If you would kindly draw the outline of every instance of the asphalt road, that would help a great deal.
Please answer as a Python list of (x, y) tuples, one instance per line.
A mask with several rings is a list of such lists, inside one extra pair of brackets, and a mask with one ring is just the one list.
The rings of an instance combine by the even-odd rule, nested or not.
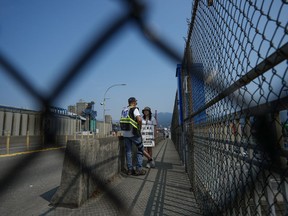
[(49, 201), (57, 189), (60, 184), (64, 157), (64, 148), (27, 154), (23, 154), (7, 157), (0, 157), (0, 215), (40, 215), (49, 209)]

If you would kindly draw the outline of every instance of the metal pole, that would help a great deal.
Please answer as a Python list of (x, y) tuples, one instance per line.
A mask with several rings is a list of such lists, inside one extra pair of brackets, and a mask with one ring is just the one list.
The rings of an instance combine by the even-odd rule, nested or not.
[(106, 102), (106, 95), (109, 90), (113, 87), (118, 86), (124, 86), (127, 84), (113, 84), (115, 85), (110, 85), (112, 86), (108, 87), (104, 94), (103, 103), (102, 102), (103, 108), (103, 124), (104, 130), (103, 128), (104, 136), (105, 138), (106, 136), (106, 128), (105, 121), (106, 123), (105, 118), (105, 112), (106, 108), (105, 110)]
[[(103, 128), (104, 133), (104, 137), (106, 137), (105, 122), (106, 122), (105, 117), (105, 109), (106, 99), (104, 94), (103, 107), (103, 124), (104, 130)], [(107, 90), (105, 93), (106, 95)]]

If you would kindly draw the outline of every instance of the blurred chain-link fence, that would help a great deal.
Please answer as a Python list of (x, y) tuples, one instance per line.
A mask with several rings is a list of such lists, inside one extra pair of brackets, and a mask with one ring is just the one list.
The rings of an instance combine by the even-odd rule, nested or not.
[[(96, 35), (85, 51), (80, 54), (77, 61), (72, 62), (68, 70), (63, 72), (64, 76), (55, 88), (47, 95), (42, 95), (36, 89), (25, 77), (25, 73), (18, 70), (0, 50), (0, 64), (4, 71), (44, 106), (43, 119), (51, 115), (49, 108), (60, 95), (82, 71), (84, 67), (95, 55), (100, 54), (105, 47), (124, 27), (127, 23), (134, 22), (144, 38), (170, 58), (182, 63), (177, 69), (179, 88), (178, 94), (175, 99), (175, 106), (171, 131), (173, 140), (176, 145), (190, 177), (195, 194), (203, 212), (207, 215), (288, 215), (288, 170), (287, 166), (288, 134), (287, 109), (288, 105), (287, 62), (288, 50), (287, 37), (288, 29), (287, 18), (288, 4), (287, 0), (265, 1), (210, 1), (193, 0), (192, 12), (183, 60), (178, 53), (167, 44), (164, 39), (155, 35), (143, 18), (146, 10), (144, 5), (135, 0), (123, 0), (127, 12), (123, 15), (115, 18), (100, 35)], [(30, 166), (38, 155), (34, 154), (25, 156), (21, 162), (15, 165), (7, 175), (0, 177), (0, 195), (5, 191), (7, 183), (13, 181), (17, 178), (17, 170), (21, 170), (25, 166)], [(126, 208), (119, 197), (115, 194), (111, 194), (111, 200), (125, 212)], [(108, 188), (94, 175), (95, 182), (104, 190)]]
[(287, 61), (288, 57), (288, 24), (287, 20), (288, 4), (286, 0), (267, 1), (263, 0), (257, 1), (199, 1), (195, 0), (193, 4), (193, 11), (187, 38), (184, 59), (177, 69), (178, 85), (178, 93), (176, 97), (172, 125), (172, 138), (178, 149), (190, 178), (198, 202), (205, 215), (288, 215), (288, 75)]
[[(1, 71), (11, 77), (18, 85), (22, 87), (37, 101), (43, 106), (43, 111), (39, 114), (41, 119), (48, 119), (55, 118), (55, 113), (51, 112), (51, 107), (53, 107), (54, 103), (60, 96), (76, 78), (78, 75), (82, 74), (84, 68), (95, 56), (99, 55), (112, 40), (125, 29), (127, 24), (134, 23), (131, 28), (137, 29), (141, 32), (141, 36), (165, 55), (172, 60), (177, 62), (181, 62), (181, 56), (176, 50), (172, 49), (168, 43), (164, 43), (164, 38), (155, 34), (144, 18), (146, 11), (146, 7), (145, 2), (133, 0), (122, 0), (123, 6), (123, 14), (118, 16), (119, 17), (113, 16), (112, 22), (103, 24), (103, 30), (92, 36), (93, 40), (91, 42), (78, 57), (75, 61), (71, 62), (67, 70), (62, 72), (62, 78), (58, 78), (58, 84), (47, 94), (42, 94), (37, 90), (36, 85), (30, 84), (30, 80), (28, 80), (23, 71), (19, 70), (16, 66), (12, 64), (9, 58), (0, 51), (0, 65), (2, 69)], [(33, 163), (40, 154), (25, 154), (20, 162), (16, 164), (11, 168), (10, 172), (0, 178), (0, 196), (3, 195), (8, 188), (9, 183), (15, 182), (17, 179), (18, 171), (33, 164)], [(128, 208), (117, 194), (109, 191), (107, 185), (101, 181), (101, 177), (97, 176), (93, 173), (93, 179), (99, 187), (100, 189), (108, 191), (110, 199), (120, 209), (124, 212), (128, 211)], [(49, 145), (57, 146), (57, 131), (52, 131), (47, 128), (46, 123), (40, 126), (43, 127), (44, 136), (43, 144), (45, 149), (45, 145)], [(83, 164), (83, 172), (90, 172), (88, 167)], [(73, 160), (77, 157), (71, 153), (71, 160)], [(77, 164), (82, 162), (76, 161), (73, 162)]]

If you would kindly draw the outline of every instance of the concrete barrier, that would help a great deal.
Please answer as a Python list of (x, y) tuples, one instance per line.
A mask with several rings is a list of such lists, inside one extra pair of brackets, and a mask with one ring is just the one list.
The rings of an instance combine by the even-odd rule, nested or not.
[(77, 140), (68, 140), (64, 160), (60, 187), (51, 199), (51, 205), (56, 206), (62, 206), (74, 208), (81, 206), (84, 202), (90, 198), (93, 193), (99, 188), (99, 185), (107, 183), (120, 172), (124, 165), (125, 161), (124, 146), (121, 138), (115, 137), (108, 137), (110, 138), (96, 139), (91, 139), (85, 138)]
[[(126, 164), (125, 147), (123, 137), (110, 137), (98, 139), (92, 139), (84, 136), (82, 139), (72, 140), (68, 140), (66, 148), (60, 185), (50, 202), (52, 206), (61, 206), (65, 207), (76, 208), (80, 206), (92, 196), (92, 194), (100, 188), (99, 186), (107, 183), (117, 175), (126, 170)], [(132, 148), (133, 156), (133, 160), (136, 160), (137, 147), (134, 144)], [(160, 142), (163, 138), (157, 138), (156, 144)]]

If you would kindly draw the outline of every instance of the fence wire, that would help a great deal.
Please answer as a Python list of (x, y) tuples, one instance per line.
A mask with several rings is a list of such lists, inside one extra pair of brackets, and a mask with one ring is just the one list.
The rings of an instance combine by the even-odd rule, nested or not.
[(201, 209), (205, 215), (288, 215), (288, 69), (287, 65), (288, 53), (288, 24), (287, 19), (288, 1), (284, 0), (268, 1), (262, 0), (228, 1), (224, 0), (214, 1), (207, 1), (195, 0), (193, 4), (193, 10), (186, 42), (185, 56), (177, 74), (179, 81), (179, 86), (175, 101), (172, 124), (172, 139), (176, 145), (191, 180), (192, 187)]
[[(135, 22), (133, 26), (141, 32), (143, 37), (165, 55), (174, 61), (181, 62), (182, 58), (180, 54), (167, 43), (163, 36), (160, 37), (154, 33), (152, 29), (148, 25), (146, 21), (143, 17), (146, 12), (146, 7), (143, 1), (131, 0), (122, 0), (124, 7), (125, 14), (115, 18), (105, 29), (103, 28), (102, 34), (94, 35), (95, 40), (91, 42), (84, 51), (85, 52), (79, 54), (78, 58), (75, 62), (71, 62), (70, 66), (67, 71), (62, 71), (63, 77), (56, 86), (56, 87), (49, 92), (48, 96), (40, 93), (33, 84), (31, 85), (24, 72), (15, 67), (11, 62), (0, 50), (0, 65), (3, 69), (2, 71), (12, 78), (18, 85), (22, 87), (44, 107), (41, 118), (44, 119), (55, 118), (54, 112), (52, 114), (50, 108), (61, 94), (66, 90), (76, 77), (83, 73), (82, 69), (96, 56), (101, 54), (101, 52), (124, 28), (128, 23)], [(22, 160), (11, 168), (10, 172), (0, 178), (0, 197), (8, 189), (7, 185), (16, 181), (18, 171), (27, 166), (31, 166), (33, 162), (40, 155), (36, 154), (24, 155)], [(128, 207), (123, 204), (119, 196), (108, 190), (107, 185), (103, 182), (99, 176), (94, 175), (93, 178), (101, 190), (109, 192), (109, 196), (111, 200), (123, 213), (128, 212)], [(54, 131), (54, 134), (44, 134), (44, 145), (52, 145), (56, 146), (57, 144), (53, 138), (57, 136), (57, 131)], [(79, 161), (75, 161), (77, 157), (71, 153), (70, 156), (75, 163), (82, 163)], [(83, 166), (83, 172), (89, 172), (89, 167)], [(49, 131), (43, 123), (43, 129), (44, 133)]]

